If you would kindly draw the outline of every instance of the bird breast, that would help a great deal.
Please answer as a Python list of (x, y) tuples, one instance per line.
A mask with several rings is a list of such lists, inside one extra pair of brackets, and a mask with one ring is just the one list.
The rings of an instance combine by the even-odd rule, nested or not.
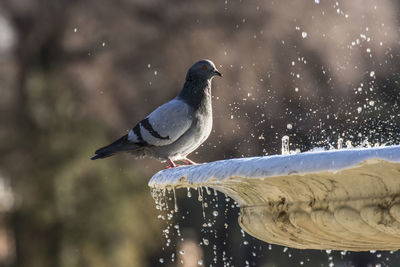
[(204, 102), (201, 109), (200, 109), (198, 121), (198, 132), (200, 133), (199, 140), (198, 140), (200, 144), (199, 145), (205, 141), (207, 139), (211, 132), (212, 128), (212, 110), (211, 97), (207, 97), (205, 100), (205, 104)]

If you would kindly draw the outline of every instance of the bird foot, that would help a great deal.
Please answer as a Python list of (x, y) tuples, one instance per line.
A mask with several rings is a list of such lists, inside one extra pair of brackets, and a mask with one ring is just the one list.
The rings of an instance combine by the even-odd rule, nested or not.
[[(164, 169), (169, 169), (177, 167), (185, 166), (187, 165), (180, 165), (173, 162), (172, 160), (168, 159), (167, 162), (169, 165)], [(189, 159), (182, 159), (182, 161), (186, 163), (188, 165), (195, 165), (198, 164), (194, 162)]]
[(189, 160), (191, 159), (184, 159), (183, 161), (189, 165), (195, 165), (198, 163), (194, 163), (196, 162)]
[(178, 167), (182, 165), (179, 165), (175, 164), (172, 160), (168, 159), (167, 162), (169, 165), (165, 167), (167, 168), (164, 169), (168, 169)]
[(188, 165), (184, 165), (174, 164), (174, 166), (169, 165), (164, 168), (166, 169), (170, 169), (178, 167), (186, 166)]

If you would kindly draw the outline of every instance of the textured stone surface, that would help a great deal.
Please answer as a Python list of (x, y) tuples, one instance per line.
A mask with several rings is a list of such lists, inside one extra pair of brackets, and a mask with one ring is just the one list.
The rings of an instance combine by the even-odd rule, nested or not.
[[(333, 152), (306, 153), (279, 157), (280, 162), (272, 162), (276, 157), (255, 158), (231, 163), (220, 163), (220, 168), (226, 168), (230, 164), (234, 165), (227, 170), (218, 170), (218, 166), (203, 165), (164, 171), (155, 175), (149, 184), (156, 188), (168, 187), (205, 186), (212, 187), (227, 194), (237, 201), (241, 207), (239, 222), (242, 228), (251, 235), (267, 242), (296, 248), (350, 250), (354, 251), (367, 250), (397, 250), (400, 246), (400, 147), (394, 147), (352, 150), (350, 154), (347, 150)], [(208, 178), (201, 175), (201, 168), (207, 169)], [(243, 164), (248, 166), (248, 170), (236, 171), (244, 166), (233, 166)], [(272, 173), (268, 168), (262, 169), (272, 163), (275, 167)], [(302, 163), (298, 168), (289, 162)], [(328, 167), (340, 165), (336, 169)], [(281, 166), (280, 170), (276, 167)]]

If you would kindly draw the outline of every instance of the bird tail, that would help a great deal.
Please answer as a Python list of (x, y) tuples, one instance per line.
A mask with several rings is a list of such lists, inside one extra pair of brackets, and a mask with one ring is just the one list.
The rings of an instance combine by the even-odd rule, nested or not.
[(106, 158), (111, 156), (118, 152), (125, 151), (133, 150), (139, 147), (133, 143), (130, 143), (127, 134), (119, 139), (107, 146), (101, 148), (95, 151), (96, 155), (91, 158), (91, 160)]

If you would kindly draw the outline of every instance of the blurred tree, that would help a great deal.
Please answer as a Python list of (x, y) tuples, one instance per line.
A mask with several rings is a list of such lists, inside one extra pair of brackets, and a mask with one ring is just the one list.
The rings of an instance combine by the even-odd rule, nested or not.
[[(8, 48), (0, 43), (0, 178), (10, 182), (14, 198), (14, 206), (4, 213), (0, 222), (4, 226), (10, 257), (3, 262), (5, 266), (149, 266), (159, 264), (158, 258), (166, 249), (161, 246), (161, 222), (156, 219), (157, 215), (147, 187), (147, 179), (163, 165), (152, 160), (133, 161), (127, 155), (95, 163), (88, 160), (95, 149), (122, 134), (157, 106), (175, 96), (182, 86), (186, 69), (199, 58), (211, 58), (225, 75), (223, 79), (214, 81), (214, 129), (211, 137), (193, 156), (198, 162), (235, 157), (280, 153), (281, 136), (290, 135), (291, 147), (309, 150), (316, 146), (333, 147), (340, 135), (358, 145), (366, 138), (371, 142), (399, 143), (399, 60), (398, 3), (394, 1), (360, 0), (336, 3), (305, 1), (185, 1), (165, 2), (161, 1), (51, 0), (2, 0), (0, 4), (0, 30), (6, 27), (16, 36)], [(235, 210), (228, 216), (229, 230), (221, 222), (217, 228), (220, 233), (232, 232), (225, 251), (240, 258), (236, 264), (243, 264), (243, 258), (251, 258), (251, 250), (238, 245), (240, 235)], [(198, 231), (202, 220), (195, 216), (186, 222), (186, 228)], [(282, 265), (288, 259), (278, 248), (271, 252)], [(353, 260), (363, 263), (372, 261), (369, 255), (363, 254)], [(208, 261), (214, 257), (213, 250), (203, 249), (204, 257)], [(188, 210), (195, 210), (193, 202), (183, 201)], [(253, 261), (262, 265), (269, 253)], [(325, 258), (318, 252), (310, 252), (315, 259)], [(0, 31), (0, 42), (5, 33)]]

